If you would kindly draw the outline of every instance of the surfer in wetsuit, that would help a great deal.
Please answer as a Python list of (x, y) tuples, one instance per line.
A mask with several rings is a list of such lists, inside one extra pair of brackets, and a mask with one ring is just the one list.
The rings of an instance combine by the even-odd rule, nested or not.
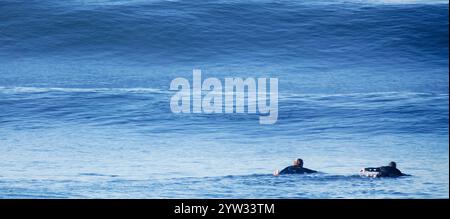
[(407, 176), (409, 175), (402, 173), (398, 168), (397, 170), (396, 163), (394, 162), (390, 162), (388, 166), (384, 166), (375, 168), (364, 168), (364, 172), (374, 173), (376, 174), (367, 174), (368, 176), (379, 177), (392, 177)]
[(294, 164), (291, 166), (289, 166), (284, 169), (280, 171), (279, 170), (275, 171), (274, 175), (287, 174), (305, 174), (316, 173), (317, 171), (306, 168), (303, 167), (303, 160), (301, 159), (296, 159), (295, 161), (294, 159)]

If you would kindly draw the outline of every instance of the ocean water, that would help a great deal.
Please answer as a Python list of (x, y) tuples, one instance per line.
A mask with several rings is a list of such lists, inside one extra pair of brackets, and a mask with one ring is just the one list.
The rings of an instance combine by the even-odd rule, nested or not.
[[(0, 5), (0, 198), (449, 198), (449, 91), (448, 1), (382, 0), (315, 1), (237, 0), (146, 1), (142, 0), (39, 0), (1, 0)], [(260, 125), (257, 114), (173, 114), (170, 110), (170, 81), (177, 77), (191, 78), (193, 68), (202, 69), (204, 77), (275, 77), (279, 79), (279, 118), (275, 125)], [(358, 177), (360, 167), (385, 165), (390, 161), (396, 161), (400, 170), (413, 176), (393, 179), (371, 179)], [(306, 167), (320, 171), (317, 175), (272, 177), (273, 170), (283, 168), (299, 157), (304, 159)]]

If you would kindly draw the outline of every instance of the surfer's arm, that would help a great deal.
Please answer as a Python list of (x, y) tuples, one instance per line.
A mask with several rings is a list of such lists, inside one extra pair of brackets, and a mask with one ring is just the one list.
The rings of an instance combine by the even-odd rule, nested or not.
[(317, 171), (306, 168), (304, 168), (304, 171), (307, 173), (317, 173)]
[(290, 172), (290, 167), (287, 167), (282, 170), (278, 172), (280, 173), (277, 174), (289, 174)]

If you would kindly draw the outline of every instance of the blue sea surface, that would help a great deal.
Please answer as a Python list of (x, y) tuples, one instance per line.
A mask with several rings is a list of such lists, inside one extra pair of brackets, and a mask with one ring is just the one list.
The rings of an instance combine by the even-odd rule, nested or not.
[[(176, 1), (112, 0), (1, 0), (0, 5), (0, 198), (449, 198), (449, 18), (448, 1), (392, 0), (305, 1), (263, 0), (180, 0)], [(275, 125), (260, 125), (257, 114), (173, 114), (170, 109), (170, 81), (177, 77), (184, 77), (192, 81), (192, 69), (201, 69), (204, 77), (274, 77), (279, 79), (279, 117)], [(413, 176), (388, 179), (359, 177), (358, 173), (361, 167), (386, 165), (390, 161), (396, 161), (400, 170)], [(303, 158), (307, 167), (321, 172), (313, 175), (272, 176), (273, 171), (291, 164), (295, 158)]]

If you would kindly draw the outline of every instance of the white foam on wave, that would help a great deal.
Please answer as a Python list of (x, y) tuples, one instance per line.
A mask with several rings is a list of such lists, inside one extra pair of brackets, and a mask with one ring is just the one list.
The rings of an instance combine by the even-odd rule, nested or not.
[[(164, 93), (166, 94), (173, 93), (173, 91), (159, 89), (157, 88), (147, 88), (143, 87), (129, 88), (74, 88), (52, 87), (5, 87), (0, 86), (0, 93), (37, 93), (56, 92), (79, 93), (147, 93)], [(394, 91), (390, 92), (371, 92), (363, 93), (365, 92), (343, 93), (303, 93), (299, 94), (291, 93), (285, 93), (279, 92), (279, 99), (302, 98), (316, 98), (339, 97), (361, 97), (363, 96), (368, 97), (370, 96), (375, 97), (380, 96), (389, 97), (387, 96), (396, 97), (401, 97), (426, 96), (447, 96), (450, 94), (444, 93), (437, 93), (415, 92), (397, 92)], [(227, 94), (226, 91), (222, 93)]]
[(37, 93), (56, 92), (79, 93), (84, 93), (82, 92), (91, 93), (166, 93), (163, 90), (154, 88), (72, 88), (52, 87), (0, 87), (0, 93)]

